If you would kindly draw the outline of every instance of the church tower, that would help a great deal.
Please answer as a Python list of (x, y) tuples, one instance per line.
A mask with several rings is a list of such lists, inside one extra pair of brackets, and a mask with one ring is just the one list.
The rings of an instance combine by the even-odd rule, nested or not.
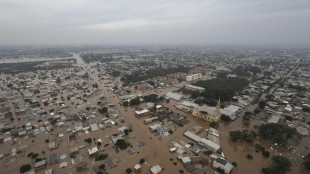
[(219, 120), (221, 116), (220, 109), (221, 103), (220, 105), (220, 100), (219, 98), (216, 108), (216, 110), (215, 114), (216, 120)]

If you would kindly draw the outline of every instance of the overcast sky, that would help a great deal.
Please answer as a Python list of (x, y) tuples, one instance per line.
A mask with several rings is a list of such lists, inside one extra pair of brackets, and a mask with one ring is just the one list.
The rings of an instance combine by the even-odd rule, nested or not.
[(235, 45), (310, 46), (310, 0), (0, 0), (0, 45), (65, 44), (172, 44)]

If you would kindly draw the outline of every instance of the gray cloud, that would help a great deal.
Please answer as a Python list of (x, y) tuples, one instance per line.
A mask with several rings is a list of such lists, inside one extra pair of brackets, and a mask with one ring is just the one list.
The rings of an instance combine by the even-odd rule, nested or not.
[(310, 46), (310, 0), (262, 0), (258, 1), (242, 0), (153, 0), (146, 1), (138, 0), (115, 0), (111, 1), (95, 0), (0, 0), (0, 45), (21, 44), (208, 44), (269, 45)]

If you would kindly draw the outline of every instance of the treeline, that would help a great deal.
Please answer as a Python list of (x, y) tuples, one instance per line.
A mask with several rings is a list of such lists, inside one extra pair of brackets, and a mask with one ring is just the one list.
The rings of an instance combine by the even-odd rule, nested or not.
[(293, 142), (299, 142), (301, 138), (295, 128), (291, 128), (286, 126), (272, 123), (268, 123), (270, 124), (262, 124), (259, 128), (259, 134), (262, 138), (271, 142), (272, 143), (276, 143), (283, 146), (287, 145), (289, 140), (293, 140)]
[[(0, 73), (13, 74), (15, 74), (25, 72), (31, 72), (41, 70), (46, 70), (59, 69), (63, 68), (72, 67), (71, 65), (66, 64), (60, 65), (60, 64), (52, 66), (40, 66), (43, 64), (48, 62), (50, 61), (38, 61), (34, 62), (30, 62), (14, 63), (4, 63), (0, 64)], [(75, 62), (75, 59), (66, 59), (66, 61), (69, 60), (74, 60)]]
[(182, 66), (178, 66), (178, 67), (169, 68), (167, 69), (159, 68), (147, 71), (145, 73), (141, 73), (141, 71), (138, 71), (134, 72), (130, 75), (126, 75), (121, 78), (121, 80), (127, 83), (137, 82), (139, 81), (143, 81), (147, 79), (152, 78), (159, 76), (166, 76), (167, 74), (171, 74), (179, 72), (183, 72), (187, 73), (191, 68), (186, 67)]
[(260, 68), (259, 68), (255, 66), (244, 66), (240, 65), (236, 67), (237, 68), (233, 70), (233, 74), (234, 73), (239, 76), (250, 76), (252, 72), (255, 76), (255, 74), (260, 73), (261, 73), (261, 72)]
[(206, 88), (204, 89), (206, 90), (198, 95), (203, 97), (206, 99), (211, 100), (209, 103), (215, 103), (212, 100), (216, 100), (221, 99), (221, 101), (229, 101), (236, 93), (241, 91), (249, 84), (248, 80), (247, 80), (243, 78), (233, 77), (228, 78), (220, 77), (222, 78), (217, 78), (209, 80), (196, 82), (192, 85), (203, 87)]
[(113, 57), (111, 56), (107, 56), (103, 54), (85, 54), (81, 55), (81, 56), (84, 62), (88, 63), (97, 61), (102, 62), (109, 62), (113, 61)]

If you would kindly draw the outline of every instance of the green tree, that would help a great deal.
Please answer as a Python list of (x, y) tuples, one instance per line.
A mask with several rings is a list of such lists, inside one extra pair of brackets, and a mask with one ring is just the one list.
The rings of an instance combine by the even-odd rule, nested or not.
[(128, 174), (132, 173), (132, 169), (131, 168), (127, 168), (126, 171), (127, 174)]
[(31, 165), (29, 164), (24, 164), (26, 165), (22, 165), (20, 168), (20, 173), (24, 173), (30, 171), (31, 169)]
[(129, 102), (128, 101), (124, 101), (123, 104), (123, 106), (128, 106), (129, 104)]
[(100, 166), (99, 164), (99, 169), (104, 170), (105, 170), (105, 166), (106, 165), (102, 164)]
[(304, 158), (303, 165), (304, 165), (306, 169), (310, 170), (310, 154), (306, 155)]
[(139, 161), (140, 165), (141, 164), (145, 163), (145, 159), (143, 158), (142, 157)]
[(217, 122), (210, 122), (210, 127), (215, 128), (217, 128), (219, 125), (219, 123)]
[(281, 156), (277, 155), (279, 156), (274, 156), (272, 157), (273, 165), (273, 169), (278, 173), (284, 173), (291, 170), (290, 169), (290, 168), (292, 164), (291, 163), (288, 158)]

